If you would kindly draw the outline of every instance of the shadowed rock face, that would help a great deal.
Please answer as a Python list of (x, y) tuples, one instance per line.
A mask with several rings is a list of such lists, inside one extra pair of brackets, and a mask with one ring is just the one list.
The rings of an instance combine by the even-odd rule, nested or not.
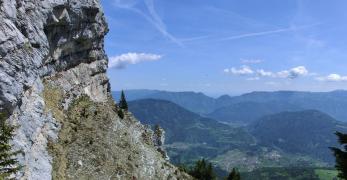
[(104, 51), (104, 37), (108, 30), (103, 13), (98, 0), (33, 0), (29, 1), (9, 0), (1, 0), (0, 8), (0, 110), (9, 114), (9, 122), (18, 126), (13, 143), (15, 148), (24, 151), (18, 158), (24, 168), (16, 176), (23, 179), (117, 179), (141, 178), (152, 179), (162, 178), (175, 179), (179, 177), (184, 179), (189, 177), (181, 173), (173, 166), (165, 161), (148, 138), (152, 138), (152, 132), (140, 124), (129, 114), (122, 120), (118, 118), (115, 112), (117, 107), (111, 103), (110, 90), (108, 79), (105, 73), (107, 68), (107, 58)]
[[(108, 29), (98, 2), (93, 0), (85, 1), (74, 0), (66, 1), (62, 0), (48, 1), (35, 0), (28, 2), (9, 0), (4, 0), (1, 5), (1, 15), (0, 39), (1, 75), (0, 86), (2, 90), (0, 93), (0, 104), (6, 111), (11, 112), (20, 103), (23, 92), (29, 89), (34, 84), (37, 79), (71, 69), (83, 63), (89, 64), (93, 65), (91, 75), (95, 76), (101, 73), (104, 77), (107, 66), (107, 59), (103, 50), (103, 39)], [(107, 91), (107, 85), (105, 91), (94, 98), (97, 100), (105, 100), (105, 97), (99, 97)]]

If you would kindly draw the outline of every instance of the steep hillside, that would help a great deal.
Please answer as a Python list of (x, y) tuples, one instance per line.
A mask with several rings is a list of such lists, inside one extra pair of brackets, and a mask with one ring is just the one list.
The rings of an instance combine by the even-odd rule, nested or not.
[(116, 112), (118, 108), (114, 103), (110, 94), (110, 87), (106, 72), (108, 61), (104, 51), (104, 37), (108, 30), (102, 9), (98, 0), (36, 0), (26, 1), (4, 0), (0, 2), (0, 107), (0, 112), (8, 114), (8, 122), (16, 126), (15, 134), (13, 142), (14, 149), (23, 151), (17, 157), (23, 167), (17, 175), (15, 179), (43, 180), (60, 179), (191, 179), (186, 174), (181, 172), (162, 157), (154, 143), (155, 139), (151, 130), (144, 127), (128, 113), (123, 120), (118, 117)]
[(333, 157), (328, 147), (337, 145), (337, 141), (334, 132), (337, 131), (347, 132), (347, 125), (337, 121), (330, 116), (321, 112), (314, 110), (305, 110), (307, 111), (293, 112), (285, 112), (272, 115), (266, 116), (253, 123), (250, 127), (252, 134), (258, 139), (260, 144), (281, 149), (288, 153), (299, 154), (303, 154), (330, 162), (333, 162)]

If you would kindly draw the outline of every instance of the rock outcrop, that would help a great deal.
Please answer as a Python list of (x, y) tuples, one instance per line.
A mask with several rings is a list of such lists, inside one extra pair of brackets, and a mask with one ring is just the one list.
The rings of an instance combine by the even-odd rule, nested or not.
[(165, 130), (158, 125), (156, 125), (154, 129), (153, 140), (154, 145), (157, 149), (157, 151), (159, 151), (166, 160), (168, 160), (170, 159), (165, 150), (163, 146), (165, 142)]
[(16, 175), (17, 179), (112, 179), (191, 179), (187, 174), (181, 172), (162, 157), (162, 152), (158, 152), (153, 142), (153, 132), (139, 123), (130, 113), (125, 113), (125, 117), (121, 120), (117, 115), (117, 108), (110, 95), (110, 87), (106, 73), (108, 61), (104, 51), (104, 37), (108, 30), (99, 0), (0, 0), (0, 110), (8, 115), (8, 121), (17, 127), (13, 143), (14, 148), (24, 152), (17, 157), (24, 168)]

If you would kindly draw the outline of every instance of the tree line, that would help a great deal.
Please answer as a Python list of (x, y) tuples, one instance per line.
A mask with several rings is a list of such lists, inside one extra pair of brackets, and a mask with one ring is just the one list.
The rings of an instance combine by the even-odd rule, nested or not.
[[(212, 163), (211, 163), (204, 159), (202, 159), (195, 162), (194, 166), (190, 167), (189, 167), (185, 165), (180, 165), (178, 166), (180, 170), (185, 172), (187, 173), (196, 179), (201, 180), (216, 180), (217, 178), (217, 174), (214, 169)], [(225, 180), (240, 180), (240, 175), (239, 171), (235, 168), (233, 168), (229, 174), (227, 175), (229, 176), (222, 178)]]

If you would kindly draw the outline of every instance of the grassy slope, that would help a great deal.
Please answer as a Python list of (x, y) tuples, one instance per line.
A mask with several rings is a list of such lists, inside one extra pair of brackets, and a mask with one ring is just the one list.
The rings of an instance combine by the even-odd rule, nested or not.
[(319, 178), (321, 180), (331, 180), (337, 177), (338, 173), (336, 170), (330, 169), (315, 169), (315, 173)]
[(332, 169), (316, 168), (261, 168), (263, 169), (259, 169), (252, 172), (244, 173), (241, 174), (242, 179), (251, 180), (305, 180), (332, 180), (337, 179), (337, 171)]

